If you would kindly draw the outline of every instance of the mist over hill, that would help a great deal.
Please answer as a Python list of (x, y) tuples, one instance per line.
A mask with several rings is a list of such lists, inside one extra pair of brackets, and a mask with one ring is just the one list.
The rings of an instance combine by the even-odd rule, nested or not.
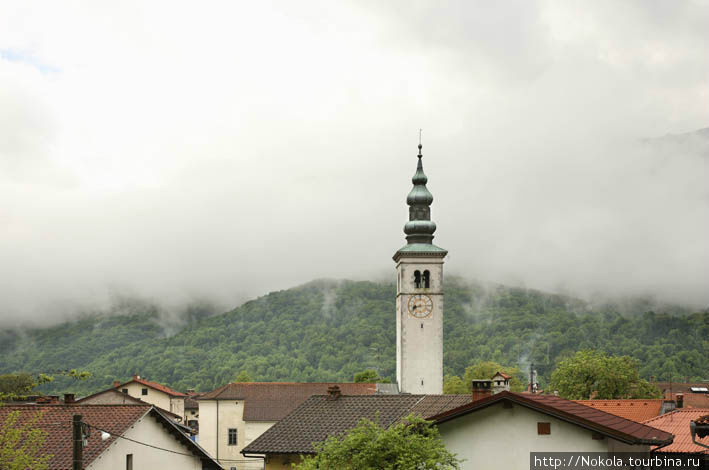
[[(193, 313), (190, 319), (174, 319), (174, 330), (165, 329), (166, 320), (156, 308), (146, 305), (108, 314), (92, 314), (48, 328), (0, 330), (0, 373), (25, 371), (34, 373), (77, 368), (93, 373), (88, 381), (75, 384), (62, 377), (44, 388), (45, 392), (73, 391), (83, 394), (108, 387), (114, 379), (124, 379), (135, 373), (180, 389), (209, 390), (232, 380), (244, 369), (257, 381), (348, 381), (361, 369), (376, 368), (382, 376), (395, 380), (395, 285), (386, 283), (320, 280), (260, 297), (223, 314)], [(601, 349), (614, 354), (627, 354), (640, 360), (642, 376), (666, 380), (686, 378), (709, 379), (706, 353), (709, 349), (709, 310), (697, 312), (675, 305), (660, 305), (648, 299), (590, 303), (578, 299), (526, 289), (476, 283), (448, 277), (445, 284), (446, 300), (444, 322), (444, 373), (460, 375), (465, 367), (479, 360), (491, 360), (528, 369), (533, 362), (545, 381), (557, 360), (583, 348)]]

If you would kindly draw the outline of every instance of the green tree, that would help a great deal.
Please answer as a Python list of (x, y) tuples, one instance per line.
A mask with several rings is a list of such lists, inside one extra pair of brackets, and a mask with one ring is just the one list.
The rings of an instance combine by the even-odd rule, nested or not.
[(28, 393), (38, 385), (35, 379), (31, 374), (23, 373), (17, 374), (4, 374), (0, 375), (0, 397), (7, 396), (21, 396)]
[(429, 421), (410, 415), (405, 420), (387, 428), (381, 426), (367, 419), (360, 420), (356, 427), (343, 435), (330, 437), (325, 441), (315, 445), (316, 454), (304, 457), (300, 464), (294, 465), (295, 469), (304, 470), (327, 469), (354, 470), (436, 470), (459, 469), (459, 461), (456, 456), (447, 450), (442, 442), (437, 428)]
[(657, 388), (640, 378), (638, 370), (638, 361), (627, 356), (611, 356), (597, 350), (582, 350), (570, 357), (559, 362), (551, 377), (550, 386), (553, 390), (557, 390), (562, 397), (573, 400), (594, 398), (599, 399), (651, 398), (659, 398), (661, 394)]
[(377, 371), (372, 369), (368, 369), (354, 374), (354, 383), (389, 383), (389, 379), (384, 379), (380, 377)]
[(40, 455), (40, 450), (47, 437), (47, 432), (36, 427), (38, 421), (41, 417), (41, 412), (34, 413), (32, 417), (24, 422), (20, 422), (20, 411), (14, 411), (9, 413), (0, 427), (0, 470), (46, 470), (52, 455), (48, 454)]
[(457, 376), (445, 375), (443, 382), (443, 394), (465, 394), (470, 392), (463, 381)]
[(243, 370), (237, 375), (237, 376), (234, 380), (234, 382), (240, 383), (249, 382), (253, 382), (252, 378), (247, 371)]
[(510, 390), (517, 392), (522, 391), (526, 388), (524, 376), (519, 368), (515, 366), (504, 366), (492, 361), (482, 361), (467, 367), (464, 374), (463, 379), (454, 375), (444, 376), (443, 393), (450, 394), (463, 394), (472, 392), (472, 380), (489, 380), (498, 372), (502, 372), (513, 377), (510, 381)]
[[(42, 413), (37, 411), (28, 419), (22, 422), (20, 410), (8, 413), (5, 420), (0, 427), (0, 470), (46, 470), (52, 455), (45, 454), (40, 456), (39, 452), (47, 437), (47, 432), (36, 427)], [(36, 377), (25, 373), (20, 374), (7, 374), (0, 376), (0, 407), (7, 400), (20, 398), (30, 393), (35, 387), (54, 380), (53, 376), (40, 374)], [(85, 380), (91, 375), (87, 372), (81, 372), (74, 369), (58, 373), (79, 380)]]
[(523, 374), (519, 368), (515, 366), (504, 366), (496, 362), (490, 361), (483, 361), (472, 365), (466, 368), (463, 381), (469, 391), (472, 391), (472, 380), (477, 379), (490, 379), (498, 372), (502, 372), (512, 377), (510, 381), (510, 387), (511, 391), (518, 392), (523, 391), (526, 387), (526, 381)]

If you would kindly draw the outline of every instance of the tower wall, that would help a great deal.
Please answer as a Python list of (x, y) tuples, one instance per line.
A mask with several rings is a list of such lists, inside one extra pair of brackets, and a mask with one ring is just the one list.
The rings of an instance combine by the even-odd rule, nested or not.
[[(401, 392), (416, 394), (441, 394), (443, 379), (443, 258), (439, 256), (433, 257), (401, 257), (397, 264), (397, 295), (396, 299), (397, 317), (397, 339), (396, 343), (397, 359), (397, 380)], [(430, 273), (430, 287), (416, 287), (414, 281), (416, 271)], [(415, 305), (424, 305), (424, 314), (411, 307)], [(430, 298), (430, 314), (426, 307)]]

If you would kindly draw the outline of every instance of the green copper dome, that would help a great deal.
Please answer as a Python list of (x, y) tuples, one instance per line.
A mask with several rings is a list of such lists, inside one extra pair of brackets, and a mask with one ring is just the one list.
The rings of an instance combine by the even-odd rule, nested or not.
[(431, 211), (430, 206), (433, 201), (433, 197), (426, 186), (428, 179), (423, 170), (422, 159), (422, 145), (419, 144), (418, 162), (416, 171), (412, 179), (413, 187), (407, 197), (407, 204), (409, 208), (409, 220), (403, 228), (406, 235), (407, 244), (396, 252), (393, 259), (398, 262), (399, 258), (403, 256), (412, 257), (446, 257), (446, 250), (432, 244), (433, 235), (436, 230), (436, 224), (430, 219)]
[(418, 162), (416, 171), (412, 179), (413, 187), (407, 197), (407, 204), (409, 207), (409, 220), (404, 227), (404, 231), (409, 244), (418, 243), (431, 244), (436, 227), (436, 224), (430, 220), (430, 206), (433, 201), (433, 197), (426, 186), (428, 179), (423, 170), (422, 159), (422, 145), (419, 144)]

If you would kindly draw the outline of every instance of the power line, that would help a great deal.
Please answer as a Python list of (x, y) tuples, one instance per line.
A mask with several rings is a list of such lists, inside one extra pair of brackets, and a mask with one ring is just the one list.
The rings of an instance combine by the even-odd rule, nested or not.
[[(124, 439), (132, 442), (159, 450), (165, 451), (170, 453), (192, 457), (196, 456), (191, 453), (185, 453), (176, 451), (169, 449), (158, 447), (147, 443), (132, 439), (116, 433), (100, 428), (97, 426), (86, 423), (89, 426), (99, 431), (107, 433), (112, 436)], [(239, 460), (235, 459), (222, 459), (212, 458), (215, 460), (222, 462), (250, 463), (255, 463), (255, 460), (251, 459), (250, 460), (242, 459)]]

